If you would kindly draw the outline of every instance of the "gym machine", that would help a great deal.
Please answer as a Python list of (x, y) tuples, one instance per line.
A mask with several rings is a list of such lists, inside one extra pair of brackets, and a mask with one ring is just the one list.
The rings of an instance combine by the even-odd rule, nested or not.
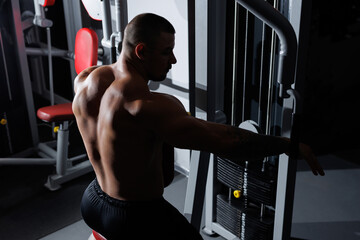
[[(28, 11), (22, 16), (26, 15), (26, 19), (21, 19), (20, 8), (19, 1), (14, 0), (10, 2), (17, 34), (16, 36), (19, 59), (26, 98), (27, 108), (29, 118), (32, 119), (30, 127), (34, 139), (33, 143), (34, 147), (25, 150), (11, 155), (9, 157), (0, 159), (0, 165), (56, 165), (56, 173), (49, 176), (45, 186), (51, 190), (59, 189), (61, 184), (72, 179), (92, 171), (91, 164), (86, 160), (87, 154), (81, 154), (68, 158), (69, 122), (74, 120), (71, 109), (71, 103), (67, 100), (54, 94), (53, 73), (53, 65), (52, 60), (53, 56), (66, 58), (73, 61), (74, 55), (71, 51), (56, 49), (52, 48), (50, 30), (53, 24), (52, 21), (45, 17), (44, 7), (48, 7), (53, 5), (55, 1), (34, 1), (35, 16)], [(47, 107), (38, 109), (37, 114), (40, 119), (47, 122), (52, 123), (52, 128), (57, 134), (57, 141), (39, 142), (38, 131), (36, 122), (32, 86), (29, 71), (29, 62), (27, 56), (35, 56), (48, 56), (49, 89), (43, 97), (49, 97), (51, 107)], [(24, 31), (33, 27), (36, 26), (46, 29), (47, 46), (38, 48), (30, 47), (25, 47)], [(97, 51), (97, 37), (93, 35), (92, 42), (87, 42), (93, 44)], [(97, 53), (89, 60), (93, 65), (97, 63)], [(59, 123), (59, 127), (55, 127), (55, 122)], [(79, 34), (78, 41), (81, 41), (81, 34)], [(39, 78), (33, 81), (42, 82)], [(81, 55), (79, 51), (75, 54)], [(59, 102), (62, 104), (54, 104)], [(12, 121), (7, 124), (12, 124)], [(43, 85), (41, 83), (37, 86)]]
[[(297, 54), (298, 47), (298, 40), (295, 32), (297, 20), (292, 19), (285, 6), (279, 7), (277, 0), (272, 7), (268, 2), (260, 0), (237, 0), (235, 3), (233, 87), (231, 124), (236, 126), (235, 115), (235, 105), (237, 101), (242, 103), (242, 118), (239, 127), (256, 132), (261, 132), (267, 134), (280, 134), (291, 138), (293, 151), (289, 157), (284, 154), (278, 157), (280, 159), (267, 158), (260, 164), (244, 162), (241, 166), (232, 162), (206, 153), (193, 152), (185, 206), (185, 215), (189, 216), (191, 223), (200, 231), (200, 226), (204, 200), (205, 198), (205, 226), (203, 231), (210, 235), (216, 233), (228, 239), (289, 239), (291, 232), (292, 210), (296, 171), (296, 161), (288, 161), (295, 157), (298, 141), (298, 134), (299, 116), (302, 107), (300, 93), (296, 90), (301, 80), (296, 73), (296, 69), (302, 63)], [(248, 80), (251, 73), (246, 72), (252, 49), (248, 41), (250, 13), (257, 18), (256, 26), (262, 26), (262, 31), (260, 65), (258, 89), (258, 94), (253, 94), (255, 90), (249, 88), (249, 82), (255, 79)], [(208, 94), (214, 98), (214, 91), (216, 64), (216, 32), (215, 21), (217, 13), (216, 1), (208, 1)], [(239, 18), (239, 4), (246, 9), (241, 14), (246, 25), (245, 31), (244, 50), (237, 45)], [(210, 100), (208, 104), (208, 120), (217, 122), (218, 118), (210, 113), (215, 113), (215, 103)], [(264, 52), (266, 47), (271, 49), (269, 68), (265, 71), (263, 66), (264, 62)], [(240, 84), (236, 82), (242, 69), (243, 73), (243, 90), (240, 94), (235, 91)], [(246, 111), (249, 105), (258, 105), (258, 111)], [(271, 43), (264, 47), (264, 39), (265, 31)], [(269, 83), (263, 83), (265, 73), (269, 73)], [(297, 3), (299, 8), (290, 11), (301, 11), (301, 3)], [(262, 89), (268, 86), (268, 93), (264, 94)], [(272, 80), (277, 77), (278, 87)], [(240, 60), (240, 50), (244, 59)], [(269, 35), (268, 25), (272, 30)], [(240, 67), (240, 62), (244, 64), (243, 68)], [(277, 64), (278, 70), (273, 69)], [(254, 96), (259, 96), (254, 101)]]
[[(117, 53), (116, 49), (117, 43), (121, 42), (121, 38), (127, 21), (127, 8), (126, 1), (115, 1), (116, 17), (116, 31), (110, 35), (111, 31), (110, 1), (83, 1), (88, 13), (93, 13), (91, 17), (97, 20), (102, 20), (103, 32), (102, 47), (99, 48), (97, 32), (88, 28), (81, 28), (81, 21), (74, 19), (76, 14), (65, 13), (73, 24), (67, 23), (67, 33), (71, 36), (74, 31), (74, 27), (79, 28), (76, 34), (75, 44), (72, 44), (73, 38), (69, 40), (69, 50), (63, 50), (52, 47), (50, 29), (53, 25), (52, 21), (45, 17), (44, 8), (54, 5), (55, 1), (40, 1), (34, 0), (35, 15), (28, 11), (25, 15), (26, 19), (20, 19), (20, 5), (18, 0), (13, 0), (9, 7), (12, 11), (14, 26), (22, 26), (22, 28), (16, 27), (16, 33), (17, 45), (24, 89), (31, 134), (33, 138), (33, 147), (14, 154), (12, 147), (9, 127), (12, 123), (7, 121), (6, 111), (2, 116), (1, 123), (8, 137), (9, 149), (9, 157), (0, 158), (0, 165), (55, 165), (56, 173), (49, 176), (45, 186), (51, 190), (56, 190), (60, 188), (61, 184), (91, 171), (92, 167), (86, 154), (82, 153), (73, 157), (68, 157), (69, 133), (69, 127), (75, 119), (71, 109), (71, 101), (54, 94), (53, 71), (52, 57), (60, 57), (74, 62), (76, 73), (78, 73), (87, 67), (98, 64), (98, 55), (111, 55), (105, 63), (112, 63), (116, 61)], [(45, 97), (49, 97), (50, 105), (37, 109), (37, 117), (41, 120), (52, 124), (52, 128), (57, 134), (57, 141), (39, 142), (32, 91), (32, 85), (39, 88)], [(38, 79), (34, 80), (35, 84), (31, 84), (27, 56), (48, 56), (49, 91), (44, 90), (46, 85)], [(47, 44), (43, 44), (38, 47), (25, 47), (23, 31), (36, 26), (46, 29)], [(78, 5), (76, 3), (64, 1), (64, 9), (80, 10), (80, 5), (71, 9), (70, 4)], [(11, 101), (11, 92), (9, 79), (7, 76), (8, 95)], [(5, 68), (5, 75), (7, 77), (6, 56), (2, 50)], [(99, 15), (94, 17), (94, 12)], [(120, 13), (120, 7), (124, 13)], [(59, 126), (55, 127), (56, 122)]]

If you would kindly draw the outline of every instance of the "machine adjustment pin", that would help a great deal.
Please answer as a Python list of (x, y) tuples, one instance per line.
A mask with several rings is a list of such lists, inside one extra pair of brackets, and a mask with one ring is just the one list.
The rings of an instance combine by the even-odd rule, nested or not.
[(2, 125), (6, 125), (7, 124), (7, 120), (4, 118), (0, 120), (0, 124)]
[(234, 197), (236, 198), (240, 198), (241, 196), (241, 190), (235, 190), (233, 193)]

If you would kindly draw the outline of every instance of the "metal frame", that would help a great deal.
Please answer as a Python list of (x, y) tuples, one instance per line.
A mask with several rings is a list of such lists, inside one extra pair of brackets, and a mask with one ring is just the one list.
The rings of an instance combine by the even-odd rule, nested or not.
[[(77, 32), (82, 26), (81, 14), (76, 13), (75, 11), (80, 11), (80, 1), (63, 1), (65, 14), (68, 45), (70, 49), (69, 51), (52, 48), (51, 43), (50, 28), (53, 23), (49, 20), (45, 19), (43, 8), (39, 5), (37, 0), (33, 0), (36, 13), (33, 23), (39, 26), (47, 28), (47, 48), (25, 48), (23, 29), (16, 28), (16, 32), (17, 44), (23, 82), (26, 90), (25, 93), (28, 112), (31, 122), (30, 130), (37, 134), (32, 134), (34, 141), (34, 148), (15, 154), (8, 158), (0, 158), (0, 165), (15, 165), (24, 164), (47, 165), (56, 165), (56, 174), (49, 176), (45, 186), (51, 190), (56, 190), (60, 188), (62, 183), (83, 175), (93, 170), (90, 161), (86, 160), (87, 154), (82, 154), (68, 159), (69, 121), (62, 121), (57, 132), (57, 140), (44, 143), (39, 143), (33, 99), (27, 59), (27, 54), (34, 55), (48, 56), (49, 66), (50, 90), (45, 89), (44, 81), (40, 84), (42, 92), (45, 92), (45, 96), (49, 95), (51, 100), (51, 105), (55, 105), (55, 100), (62, 103), (69, 101), (53, 93), (52, 74), (52, 56), (64, 57), (72, 61), (74, 54), (74, 40)], [(106, 45), (110, 42), (112, 50), (112, 61), (116, 60), (115, 37), (121, 37), (127, 22), (127, 0), (115, 1), (116, 13), (122, 16), (116, 18), (117, 27), (118, 32), (112, 34), (103, 44)], [(19, 0), (12, 0), (12, 6), (15, 26), (22, 26), (20, 16)], [(107, 11), (103, 16), (107, 19), (103, 21), (107, 24), (106, 29), (111, 30), (110, 1), (103, 1), (104, 6)], [(36, 152), (41, 158), (28, 158), (28, 156)], [(120, 3), (123, 8), (124, 14), (120, 13)], [(29, 27), (28, 20), (25, 25), (25, 28)], [(43, 72), (38, 70), (37, 74), (41, 74)], [(53, 149), (57, 146), (57, 150)]]
[[(81, 16), (82, 16), (81, 11), (81, 5), (80, 1), (67, 0), (63, 0), (64, 15), (67, 38), (68, 51), (73, 53), (75, 49), (75, 42), (74, 40), (79, 29), (83, 28), (83, 24)], [(70, 67), (71, 74), (71, 78), (74, 79), (77, 75), (73, 61), (70, 61), (69, 65)], [(74, 81), (72, 81), (72, 89), (74, 89)]]
[[(24, 151), (13, 155), (8, 158), (0, 158), (0, 165), (17, 165), (21, 164), (52, 165), (56, 165), (56, 174), (49, 176), (45, 186), (51, 190), (56, 190), (60, 188), (60, 184), (85, 174), (93, 170), (90, 161), (86, 160), (87, 154), (82, 154), (68, 159), (69, 122), (65, 121), (60, 123), (57, 140), (44, 143), (39, 143), (39, 139), (34, 105), (28, 64), (27, 59), (27, 53), (38, 55), (48, 55), (49, 61), (54, 55), (68, 58), (72, 57), (70, 52), (53, 48), (48, 44), (47, 49), (42, 49), (25, 48), (24, 37), (22, 28), (17, 27), (15, 30), (16, 32), (18, 59), (20, 67), (20, 72), (25, 91), (24, 91), (30, 122), (30, 129), (33, 139), (33, 148)], [(44, 18), (42, 8), (38, 5), (37, 1), (34, 2), (37, 13), (34, 19), (34, 23), (47, 27), (51, 23)], [(19, 4), (19, 0), (12, 0), (11, 2), (15, 26), (22, 26), (20, 10)], [(59, 99), (64, 102), (70, 102), (52, 94), (50, 89), (49, 95), (52, 100), (52, 104)], [(27, 156), (36, 153), (41, 157), (37, 158), (30, 158)], [(48, 40), (50, 40), (49, 31), (48, 27)], [(58, 150), (53, 150), (56, 145)], [(51, 63), (49, 70), (51, 73)], [(74, 164), (80, 161), (80, 163)]]
[(116, 24), (114, 33), (112, 31), (112, 27), (111, 23), (112, 21), (110, 1), (101, 1), (102, 16), (102, 20), (103, 38), (101, 41), (102, 47), (110, 49), (110, 55), (109, 64), (116, 62), (117, 54), (117, 49), (116, 42), (121, 43), (124, 34), (124, 30), (128, 22), (128, 15), (127, 0), (115, 0), (115, 22)]
[[(32, 89), (31, 84), (30, 75), (28, 65), (27, 57), (25, 53), (25, 47), (23, 31), (20, 27), (15, 29), (17, 43), (16, 43), (18, 54), (18, 58), (20, 70), (21, 78), (23, 82), (24, 89), (26, 89), (24, 93), (26, 101), (26, 107), (28, 115), (30, 127), (30, 130), (32, 138), (33, 147), (36, 147), (39, 142), (39, 138), (38, 133), (36, 121), (35, 110), (32, 91), (27, 90)], [(17, 0), (12, 0), (11, 2), (13, 13), (13, 21), (15, 26), (22, 26), (19, 1)]]
[(189, 105), (190, 105), (189, 109), (192, 116), (196, 116), (195, 107), (195, 100), (196, 80), (196, 58), (195, 45), (196, 39), (195, 32), (196, 34), (195, 28), (196, 30), (195, 21), (195, 1), (191, 0), (188, 0), (187, 5), (188, 3), (188, 31), (189, 63)]
[[(220, 12), (225, 9), (222, 7), (225, 1), (207, 0), (207, 74), (206, 117), (207, 121), (214, 121), (218, 122), (224, 119), (223, 115), (219, 112), (216, 116), (216, 109), (222, 110), (223, 106), (217, 101), (220, 94), (219, 87), (224, 85), (223, 82), (223, 74), (224, 68), (220, 67), (224, 61), (224, 50), (225, 44), (219, 36), (219, 32), (224, 30), (219, 22), (225, 16)], [(184, 211), (185, 216), (190, 219), (191, 224), (198, 230), (200, 230), (201, 219), (202, 215), (205, 193), (205, 189), (207, 182), (207, 177), (209, 165), (209, 161), (212, 156), (210, 153), (201, 151), (191, 151), (190, 170), (188, 184), (186, 195)], [(195, 7), (195, 5), (193, 4), (187, 7)], [(193, 65), (192, 69), (198, 70)], [(193, 17), (188, 20), (195, 20)], [(192, 31), (190, 27), (188, 31)], [(190, 9), (189, 9), (189, 11), (195, 11)], [(192, 36), (190, 32), (189, 37)], [(190, 47), (194, 45), (189, 45)]]
[[(295, 83), (293, 87), (296, 91), (292, 90), (290, 98), (284, 99), (283, 106), (283, 121), (282, 136), (290, 137), (295, 144), (298, 140), (296, 135), (293, 140), (295, 132), (298, 130), (296, 125), (299, 120), (295, 118), (302, 114), (302, 101), (300, 96), (303, 91), (303, 85), (305, 76), (302, 70), (305, 66), (305, 62), (307, 55), (307, 47), (309, 35), (310, 17), (308, 13), (311, 8), (311, 2), (306, 0), (298, 1), (291, 0), (289, 8), (289, 21), (292, 25), (297, 38), (298, 46), (298, 52), (296, 70), (294, 77), (295, 79)], [(284, 154), (280, 156), (279, 163), (278, 185), (276, 199), (276, 210), (273, 239), (289, 239), (291, 235), (291, 231), (293, 208), (294, 194), (296, 178), (296, 171), (297, 163)]]
[[(289, 21), (281, 14), (264, 1), (260, 0), (238, 0), (235, 1), (243, 6), (275, 30), (280, 40), (280, 54), (278, 66), (278, 82), (280, 86), (279, 96), (283, 98), (282, 131), (281, 135), (289, 137), (293, 127), (292, 122), (292, 111), (295, 115), (296, 102), (294, 97), (290, 98), (288, 90), (295, 81), (296, 66), (299, 68), (300, 64), (296, 65), (297, 57), (297, 40), (295, 32)], [(208, 234), (217, 233), (229, 239), (239, 239), (230, 233), (213, 220), (214, 202), (214, 159), (209, 160), (209, 156), (203, 157), (202, 153), (194, 152), (194, 158), (199, 158), (199, 163), (195, 163), (192, 155), (191, 169), (189, 179), (185, 205), (185, 215), (191, 215), (191, 222), (199, 231), (203, 205), (206, 179), (208, 179), (206, 189), (206, 214), (204, 231)], [(291, 231), (292, 213), (296, 171), (296, 161), (289, 161), (289, 157), (283, 154), (279, 160), (277, 197), (275, 217), (275, 222), (273, 239), (289, 239)], [(213, 100), (216, 93), (212, 87), (214, 86), (214, 72), (217, 66), (214, 62), (216, 45), (214, 39), (216, 36), (215, 26), (214, 1), (208, 0), (208, 7), (208, 91), (208, 109), (207, 107), (208, 120), (214, 120), (212, 115), (215, 111), (215, 104)], [(292, 19), (292, 24), (296, 23), (301, 27), (300, 20)], [(290, 11), (299, 11), (299, 8), (291, 8)], [(293, 4), (302, 5), (293, 1)]]
[[(289, 21), (280, 13), (272, 8), (272, 6), (263, 1), (251, 0), (253, 1), (243, 0), (237, 0), (237, 2), (250, 11), (256, 16), (274, 29), (278, 36), (280, 41), (280, 55), (278, 65), (278, 82), (280, 86), (280, 97), (286, 97), (287, 95), (286, 91), (291, 88), (291, 86), (295, 81), (295, 74), (297, 51), (297, 41), (295, 33)], [(293, 197), (295, 184), (296, 166), (296, 161), (288, 161), (291, 159), (283, 153), (279, 160), (276, 206), (275, 205), (274, 239), (290, 239), (292, 217)], [(289, 113), (287, 106), (293, 107), (292, 100), (284, 99), (283, 117), (282, 126), (282, 136), (288, 136), (287, 133), (291, 132), (292, 128)]]

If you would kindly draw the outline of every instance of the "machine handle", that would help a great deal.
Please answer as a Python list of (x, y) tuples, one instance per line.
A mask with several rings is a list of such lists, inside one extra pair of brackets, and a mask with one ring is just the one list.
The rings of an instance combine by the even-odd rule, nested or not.
[(290, 146), (290, 158), (295, 159), (298, 157), (298, 152), (299, 148), (298, 147), (300, 139), (300, 135), (302, 118), (301, 111), (302, 113), (302, 100), (301, 96), (297, 90), (293, 89), (287, 89), (287, 94), (294, 99), (293, 109), (292, 118), (290, 141), (291, 141)]
[(280, 85), (279, 93), (280, 97), (288, 97), (286, 93), (287, 89), (291, 88), (291, 84), (293, 84), (295, 79), (295, 71), (297, 52), (297, 40), (295, 32), (292, 26), (286, 17), (281, 14), (280, 12), (267, 2), (263, 0), (236, 0), (237, 2), (251, 12), (269, 26), (274, 29), (278, 36), (280, 41), (280, 52), (278, 70), (278, 80), (277, 80)]
[(116, 62), (116, 55), (117, 57), (116, 51), (116, 47), (111, 47), (110, 52), (110, 60), (111, 64)]

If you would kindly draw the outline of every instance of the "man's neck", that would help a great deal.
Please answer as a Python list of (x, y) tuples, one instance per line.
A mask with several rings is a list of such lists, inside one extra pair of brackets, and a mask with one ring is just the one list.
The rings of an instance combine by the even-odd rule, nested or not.
[(141, 62), (136, 56), (132, 56), (132, 54), (128, 53), (127, 53), (123, 50), (119, 57), (119, 58), (116, 64), (120, 71), (127, 71), (131, 73), (139, 75), (142, 80), (147, 84), (148, 84), (149, 80), (147, 76), (146, 72)]

